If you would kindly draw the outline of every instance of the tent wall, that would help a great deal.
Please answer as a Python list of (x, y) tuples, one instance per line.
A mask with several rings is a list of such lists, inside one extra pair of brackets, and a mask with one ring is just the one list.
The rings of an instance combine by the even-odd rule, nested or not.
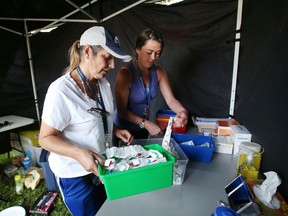
[(253, 135), (253, 140), (263, 146), (265, 150), (262, 160), (262, 171), (274, 171), (278, 173), (282, 179), (282, 183), (280, 188), (287, 201), (288, 193), (288, 174), (287, 169), (288, 159), (287, 124), (288, 118), (287, 114), (288, 106), (285, 102), (288, 98), (287, 84), (288, 78), (288, 67), (287, 56), (288, 44), (287, 40), (288, 36), (288, 18), (287, 14), (288, 8), (288, 2), (284, 0), (273, 3), (269, 1), (255, 0), (257, 1), (247, 1), (243, 16), (241, 48), (240, 52), (239, 67), (235, 117), (242, 123), (247, 126)]
[[(234, 51), (234, 42), (237, 10), (237, 1), (233, 0), (188, 0), (181, 4), (169, 7), (146, 4), (142, 4), (106, 21), (102, 24), (118, 34), (122, 48), (134, 55), (134, 45), (137, 33), (145, 27), (150, 27), (160, 30), (163, 34), (165, 41), (164, 51), (159, 62), (168, 72), (171, 84), (176, 97), (181, 101), (188, 110), (190, 115), (209, 117), (227, 117), (229, 113), (230, 96)], [(240, 53), (236, 99), (234, 115), (239, 122), (247, 127), (253, 135), (253, 141), (257, 142), (265, 148), (261, 168), (263, 172), (272, 170), (277, 172), (283, 181), (279, 188), (286, 199), (288, 188), (287, 158), (288, 148), (285, 133), (286, 126), (287, 94), (284, 83), (287, 79), (287, 68), (288, 64), (286, 60), (287, 40), (288, 2), (282, 0), (272, 3), (268, 0), (258, 0), (250, 1), (246, 0), (244, 3)], [(0, 115), (17, 114), (36, 118), (26, 46), (24, 37), (0, 30), (0, 43), (3, 50), (0, 55), (2, 68), (0, 82)], [(48, 87), (51, 82), (60, 76), (67, 64), (67, 52), (73, 41), (79, 38), (82, 32), (93, 24), (73, 23), (67, 23), (48, 34), (38, 34), (30, 38), (40, 109), (42, 109), (44, 98)], [(111, 1), (103, 1), (101, 16), (109, 15), (115, 9), (111, 5)], [(111, 71), (107, 76), (113, 88), (117, 71), (122, 64), (117, 60), (115, 70)], [(167, 107), (160, 93), (152, 108), (154, 112), (161, 108)], [(99, 11), (98, 7), (93, 7), (91, 12), (99, 18)], [(76, 18), (88, 18), (84, 15), (79, 13)]]

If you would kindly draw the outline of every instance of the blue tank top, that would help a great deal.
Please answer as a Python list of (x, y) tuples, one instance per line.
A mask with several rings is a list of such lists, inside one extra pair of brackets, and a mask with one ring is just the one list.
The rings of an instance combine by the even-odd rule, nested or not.
[[(137, 115), (141, 117), (142, 117), (145, 110), (147, 101), (147, 97), (145, 92), (143, 88), (143, 85), (140, 80), (138, 73), (139, 72), (135, 70), (131, 60), (131, 62), (129, 62), (129, 68), (132, 80), (131, 83), (131, 87), (129, 96), (127, 109)], [(152, 65), (150, 72), (149, 89), (147, 88), (146, 92), (150, 91), (150, 102), (153, 98), (154, 99), (157, 95), (159, 83), (158, 85), (158, 78), (156, 69), (156, 65)], [(138, 125), (119, 117), (117, 109), (116, 108), (114, 115), (114, 122), (118, 128), (125, 129), (127, 129), (131, 131), (137, 131), (142, 129)]]

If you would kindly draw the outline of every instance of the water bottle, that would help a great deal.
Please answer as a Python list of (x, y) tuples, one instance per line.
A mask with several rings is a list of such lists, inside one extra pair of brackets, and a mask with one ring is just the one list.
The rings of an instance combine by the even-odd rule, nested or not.
[(16, 187), (16, 194), (21, 195), (23, 191), (23, 188), (24, 184), (23, 179), (21, 175), (17, 174), (14, 178)]

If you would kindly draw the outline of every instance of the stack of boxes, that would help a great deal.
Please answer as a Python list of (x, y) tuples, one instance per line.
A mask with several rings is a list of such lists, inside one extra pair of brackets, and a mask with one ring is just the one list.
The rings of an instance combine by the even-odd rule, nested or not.
[[(252, 136), (245, 126), (237, 124), (236, 126), (236, 124), (234, 125), (226, 126), (230, 128), (224, 132), (228, 133), (227, 134), (223, 134), (219, 133), (213, 138), (215, 143), (215, 151), (221, 153), (234, 154), (234, 155), (238, 153), (239, 151), (239, 146), (241, 142), (250, 142), (252, 138)], [(229, 133), (226, 132), (230, 131), (229, 132)]]
[[(214, 119), (213, 129), (212, 127), (213, 132), (207, 135), (212, 137), (215, 145), (215, 152), (228, 154), (232, 154), (238, 157), (238, 160), (236, 169), (237, 174), (242, 174), (243, 177), (250, 179), (257, 179), (260, 166), (261, 155), (263, 152), (263, 148), (259, 144), (252, 142), (252, 135), (244, 125), (240, 125), (236, 120), (232, 119), (225, 119), (227, 120), (219, 119)], [(206, 135), (202, 133), (206, 126), (202, 123), (205, 121), (205, 118), (201, 118), (200, 128), (196, 123), (199, 131), (204, 135)], [(209, 119), (206, 129), (211, 129), (211, 119)]]
[(232, 125), (231, 128), (231, 137), (234, 144), (234, 147), (233, 154), (237, 154), (239, 151), (239, 146), (241, 142), (251, 142), (252, 136), (250, 132), (249, 132), (245, 126), (241, 125)]
[(233, 146), (234, 148), (233, 142), (230, 136), (216, 135), (217, 136), (213, 136), (213, 138), (215, 145), (215, 152), (229, 154), (233, 154)]
[[(222, 119), (212, 118), (201, 118), (197, 117), (194, 122), (198, 129), (201, 134), (204, 135), (212, 136), (215, 146), (215, 152), (229, 154), (237, 154), (239, 151), (239, 146), (241, 142), (251, 142), (252, 136), (245, 126), (239, 124), (235, 119), (229, 118), (225, 119), (221, 118)], [(211, 133), (207, 133), (208, 130)]]

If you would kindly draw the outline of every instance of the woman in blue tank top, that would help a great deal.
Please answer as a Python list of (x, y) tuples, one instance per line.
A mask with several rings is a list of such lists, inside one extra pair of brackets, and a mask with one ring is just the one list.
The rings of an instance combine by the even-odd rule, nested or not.
[(114, 114), (114, 123), (119, 128), (127, 129), (131, 132), (135, 139), (140, 139), (147, 138), (150, 133), (153, 136), (163, 133), (157, 124), (149, 120), (150, 114), (150, 102), (157, 96), (158, 88), (160, 87), (161, 92), (169, 108), (175, 112), (176, 116), (173, 123), (177, 126), (182, 126), (187, 123), (188, 117), (187, 111), (177, 99), (175, 98), (169, 83), (167, 72), (159, 65), (155, 64), (161, 55), (164, 46), (164, 42), (161, 34), (151, 29), (144, 29), (137, 37), (135, 49), (136, 53), (136, 58), (131, 61), (120, 69), (116, 77), (115, 92), (116, 104), (117, 108)]

